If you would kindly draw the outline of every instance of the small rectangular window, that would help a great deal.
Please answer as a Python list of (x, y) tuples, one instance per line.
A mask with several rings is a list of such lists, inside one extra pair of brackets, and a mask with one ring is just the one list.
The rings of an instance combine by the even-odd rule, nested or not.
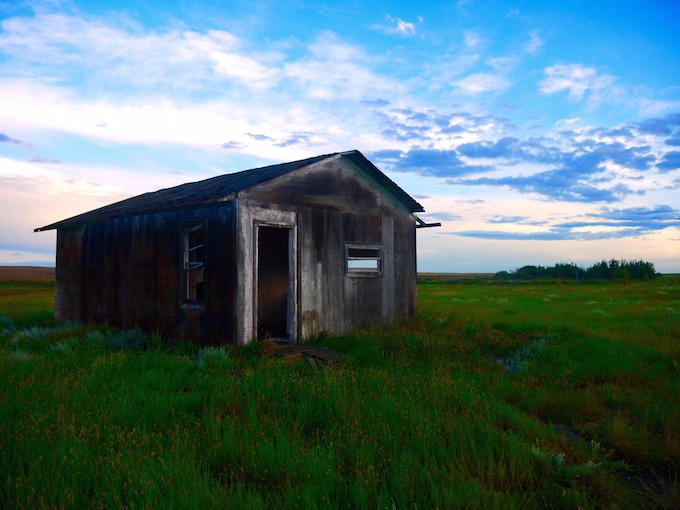
[(381, 275), (383, 271), (383, 263), (382, 258), (383, 256), (382, 247), (377, 246), (357, 245), (346, 245), (346, 273), (351, 275), (364, 276), (374, 276)]
[(205, 296), (205, 274), (204, 228), (203, 224), (188, 226), (184, 230), (184, 262), (185, 284), (185, 301), (190, 302), (200, 302), (204, 300)]

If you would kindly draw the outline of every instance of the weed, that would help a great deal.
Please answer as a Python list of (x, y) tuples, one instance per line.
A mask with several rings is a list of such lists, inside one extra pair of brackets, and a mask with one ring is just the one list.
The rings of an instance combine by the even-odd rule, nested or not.
[(14, 323), (10, 317), (2, 315), (1, 317), (0, 315), (0, 333), (4, 334), (5, 333), (11, 332), (15, 330), (15, 327)]
[(56, 342), (58, 343), (54, 344), (50, 347), (50, 351), (59, 354), (67, 353), (71, 351), (71, 344), (66, 342)]
[(87, 342), (95, 344), (105, 344), (109, 341), (107, 335), (100, 330), (96, 329), (98, 330), (93, 330), (88, 332), (85, 337), (84, 340)]
[(528, 362), (534, 360), (545, 349), (545, 339), (541, 338), (532, 345), (523, 347), (513, 352), (506, 356), (495, 359), (496, 363), (502, 366), (506, 371), (513, 372), (521, 372), (527, 368)]
[(219, 363), (227, 359), (228, 353), (224, 347), (203, 347), (197, 352), (196, 359), (196, 366), (199, 368)]
[(145, 348), (147, 343), (147, 335), (138, 327), (126, 330), (114, 332), (109, 332), (106, 336), (108, 341), (114, 346), (120, 349), (140, 350)]
[(36, 351), (43, 350), (49, 346), (49, 339), (50, 329), (38, 326), (34, 326), (29, 328), (19, 330), (15, 332), (10, 341), (10, 343), (18, 348), (19, 347), (32, 351)]
[(22, 351), (17, 349), (18, 350), (9, 351), (8, 354), (8, 359), (12, 360), (21, 361), (25, 361), (30, 359), (31, 358), (30, 353)]

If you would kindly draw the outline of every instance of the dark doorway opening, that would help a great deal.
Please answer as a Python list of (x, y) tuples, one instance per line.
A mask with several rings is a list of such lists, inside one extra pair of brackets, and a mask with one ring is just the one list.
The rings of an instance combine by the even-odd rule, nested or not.
[(257, 304), (257, 334), (259, 338), (271, 337), (277, 339), (288, 339), (288, 304), (290, 284), (289, 277), (289, 229), (280, 227), (258, 226)]

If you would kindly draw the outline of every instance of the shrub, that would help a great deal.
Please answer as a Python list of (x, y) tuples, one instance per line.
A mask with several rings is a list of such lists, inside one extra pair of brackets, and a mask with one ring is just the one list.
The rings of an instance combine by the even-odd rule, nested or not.
[(4, 333), (11, 332), (15, 330), (15, 326), (14, 323), (10, 317), (4, 316), (0, 316), (0, 333)]
[(113, 346), (119, 349), (133, 349), (140, 350), (145, 348), (147, 341), (145, 333), (139, 328), (134, 328), (129, 330), (119, 331), (110, 331), (93, 330), (88, 332), (84, 338), (85, 342)]
[(12, 338), (12, 343), (17, 344), (23, 343), (28, 344), (36, 344), (49, 341), (50, 329), (42, 327), (34, 326), (29, 328), (17, 331)]
[(527, 368), (528, 362), (536, 359), (541, 352), (545, 349), (545, 339), (540, 339), (532, 345), (523, 347), (502, 358), (496, 359), (496, 363), (502, 366), (506, 371), (513, 372), (521, 372)]
[(197, 354), (196, 363), (197, 367), (201, 368), (201, 367), (221, 362), (228, 358), (228, 353), (224, 347), (204, 347), (199, 350)]
[(120, 349), (127, 349), (140, 350), (145, 348), (147, 341), (146, 335), (140, 328), (136, 327), (135, 328), (117, 332), (111, 332), (106, 335), (109, 342), (116, 347)]
[(108, 342), (107, 336), (99, 330), (94, 330), (87, 333), (85, 337), (85, 341), (88, 342), (95, 343), (104, 344)]
[(25, 361), (30, 359), (30, 354), (26, 352), (16, 349), (18, 350), (8, 352), (8, 357), (10, 360)]
[(60, 354), (68, 352), (71, 350), (71, 344), (70, 344), (66, 342), (57, 342), (57, 343), (51, 346), (50, 347), (50, 351), (57, 354)]

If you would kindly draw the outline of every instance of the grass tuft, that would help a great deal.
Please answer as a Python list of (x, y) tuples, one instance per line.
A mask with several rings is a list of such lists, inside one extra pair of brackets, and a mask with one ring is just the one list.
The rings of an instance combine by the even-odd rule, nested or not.
[(207, 366), (218, 364), (224, 361), (228, 358), (228, 353), (224, 347), (204, 347), (199, 349), (196, 356), (196, 367), (201, 368)]
[(15, 325), (13, 320), (9, 316), (2, 315), (0, 318), (0, 334), (5, 334), (11, 332), (15, 330)]

